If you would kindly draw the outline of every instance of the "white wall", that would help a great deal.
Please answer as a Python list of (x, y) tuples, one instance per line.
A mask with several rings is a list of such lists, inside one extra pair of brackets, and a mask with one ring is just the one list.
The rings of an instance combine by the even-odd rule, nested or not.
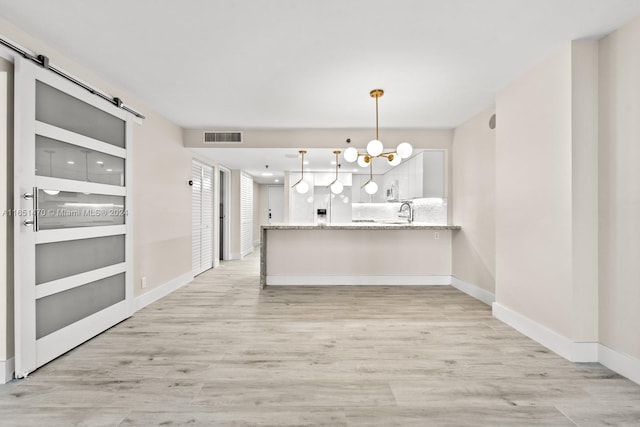
[(569, 43), (497, 94), (496, 113), (499, 121), (496, 134), (496, 302), (567, 337), (571, 335), (571, 319), (569, 309), (571, 298), (571, 96), (571, 50)]
[(495, 130), (489, 129), (489, 119), (496, 109), (490, 108), (472, 118), (455, 129), (453, 137), (452, 151), (452, 195), (450, 199), (452, 206), (452, 223), (463, 228), (453, 235), (453, 276), (459, 279), (493, 293), (495, 289), (495, 155)]
[[(458, 231), (444, 230), (354, 230), (327, 229), (323, 230), (268, 230), (268, 243), (267, 272), (268, 276), (325, 277), (380, 276), (403, 283), (403, 276), (447, 276), (447, 281), (451, 273), (451, 235)], [(339, 279), (335, 279), (331, 284), (340, 285)], [(378, 262), (386, 259), (390, 262)]]
[(571, 45), (572, 63), (572, 108), (571, 112), (572, 124), (572, 157), (571, 161), (572, 179), (572, 296), (573, 300), (572, 339), (577, 342), (596, 342), (598, 338), (598, 42), (594, 40), (573, 41)]
[[(147, 118), (142, 125), (134, 128), (134, 264), (135, 294), (139, 295), (191, 271), (191, 188), (188, 184), (191, 174), (192, 155), (182, 145), (180, 128), (150, 110), (143, 110)], [(142, 276), (148, 277), (148, 288), (143, 290), (139, 285)]]
[[(13, 65), (0, 57), (0, 109), (0, 171), (0, 210), (4, 214), (0, 216), (0, 325), (6, 325), (6, 327), (0, 327), (0, 361), (4, 361), (10, 358), (13, 354), (13, 289), (11, 285), (13, 273), (12, 235), (13, 221), (11, 216), (5, 214), (13, 205), (12, 177), (13, 171)], [(5, 373), (0, 371), (0, 383), (3, 382)]]
[[(352, 139), (350, 145), (359, 148), (365, 147), (372, 137), (372, 129), (290, 129), (284, 130), (262, 129), (235, 129), (243, 132), (243, 139), (242, 148), (293, 148), (300, 149), (303, 142), (305, 148), (327, 148), (327, 141), (331, 141), (336, 146), (347, 147), (346, 138)], [(387, 147), (395, 147), (399, 142), (410, 141), (414, 148), (440, 148), (447, 149), (451, 146), (452, 130), (412, 129), (383, 129), (380, 136)], [(202, 148), (211, 148), (211, 146), (203, 143), (203, 130), (216, 130), (207, 128), (208, 129), (190, 129), (184, 130), (185, 147)], [(238, 148), (238, 144), (216, 144), (216, 147)]]
[(597, 257), (597, 179), (597, 60), (597, 42), (585, 41), (565, 44), (556, 52), (499, 92), (497, 98), (496, 179), (496, 301), (502, 306), (574, 342), (597, 342), (597, 276), (594, 269)]
[(600, 63), (599, 73), (600, 95), (599, 163), (600, 175), (599, 225), (600, 229), (599, 278), (600, 342), (610, 348), (640, 360), (640, 334), (637, 327), (640, 322), (640, 106), (640, 18), (600, 41), (599, 57)]

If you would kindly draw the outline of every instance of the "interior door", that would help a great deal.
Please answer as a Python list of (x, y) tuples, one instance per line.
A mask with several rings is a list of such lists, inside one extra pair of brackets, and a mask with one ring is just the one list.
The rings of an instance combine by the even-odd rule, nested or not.
[(16, 217), (14, 222), (15, 296), (15, 355), (16, 377), (24, 377), (30, 372), (131, 315), (133, 310), (131, 187), (131, 138), (134, 119), (127, 113), (66, 80), (26, 60), (17, 59), (15, 65), (15, 173), (14, 202)]
[(278, 224), (284, 222), (284, 186), (268, 186), (268, 224)]

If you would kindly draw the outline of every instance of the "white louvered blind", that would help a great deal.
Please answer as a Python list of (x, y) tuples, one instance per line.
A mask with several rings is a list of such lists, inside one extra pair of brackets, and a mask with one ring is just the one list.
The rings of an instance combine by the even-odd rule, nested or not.
[(253, 180), (243, 174), (241, 177), (241, 247), (242, 257), (252, 252), (253, 248), (252, 244), (253, 224)]
[(202, 168), (200, 163), (193, 161), (192, 164), (192, 270), (194, 274), (200, 274), (201, 242), (202, 231), (201, 226), (201, 211), (202, 199), (201, 195), (202, 181)]
[(213, 248), (212, 244), (213, 236), (212, 234), (213, 230), (213, 168), (203, 164), (202, 177), (201, 217), (202, 232), (201, 245), (201, 267), (203, 271), (212, 267), (213, 263)]
[(212, 267), (212, 238), (213, 210), (213, 168), (196, 161), (192, 161), (192, 179), (193, 183), (192, 190), (192, 269), (194, 276), (201, 273)]

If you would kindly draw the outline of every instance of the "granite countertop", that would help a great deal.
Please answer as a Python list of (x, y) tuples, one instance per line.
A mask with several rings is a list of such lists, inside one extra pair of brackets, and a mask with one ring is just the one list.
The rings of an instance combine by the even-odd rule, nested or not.
[(394, 221), (392, 222), (357, 222), (347, 223), (325, 224), (276, 224), (262, 225), (260, 229), (269, 230), (316, 230), (320, 229), (337, 230), (460, 230), (461, 226), (447, 225), (436, 225), (416, 222), (412, 223)]

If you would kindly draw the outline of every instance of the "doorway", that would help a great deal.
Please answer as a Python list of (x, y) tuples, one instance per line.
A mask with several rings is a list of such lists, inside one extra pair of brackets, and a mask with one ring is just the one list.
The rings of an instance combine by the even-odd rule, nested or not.
[(229, 213), (230, 205), (230, 186), (231, 182), (230, 177), (230, 170), (221, 166), (219, 174), (219, 234), (218, 244), (219, 246), (219, 260), (226, 260), (230, 259), (229, 251), (230, 245)]
[(269, 185), (268, 188), (268, 214), (267, 216), (269, 224), (276, 224), (284, 222), (284, 186), (273, 186)]

